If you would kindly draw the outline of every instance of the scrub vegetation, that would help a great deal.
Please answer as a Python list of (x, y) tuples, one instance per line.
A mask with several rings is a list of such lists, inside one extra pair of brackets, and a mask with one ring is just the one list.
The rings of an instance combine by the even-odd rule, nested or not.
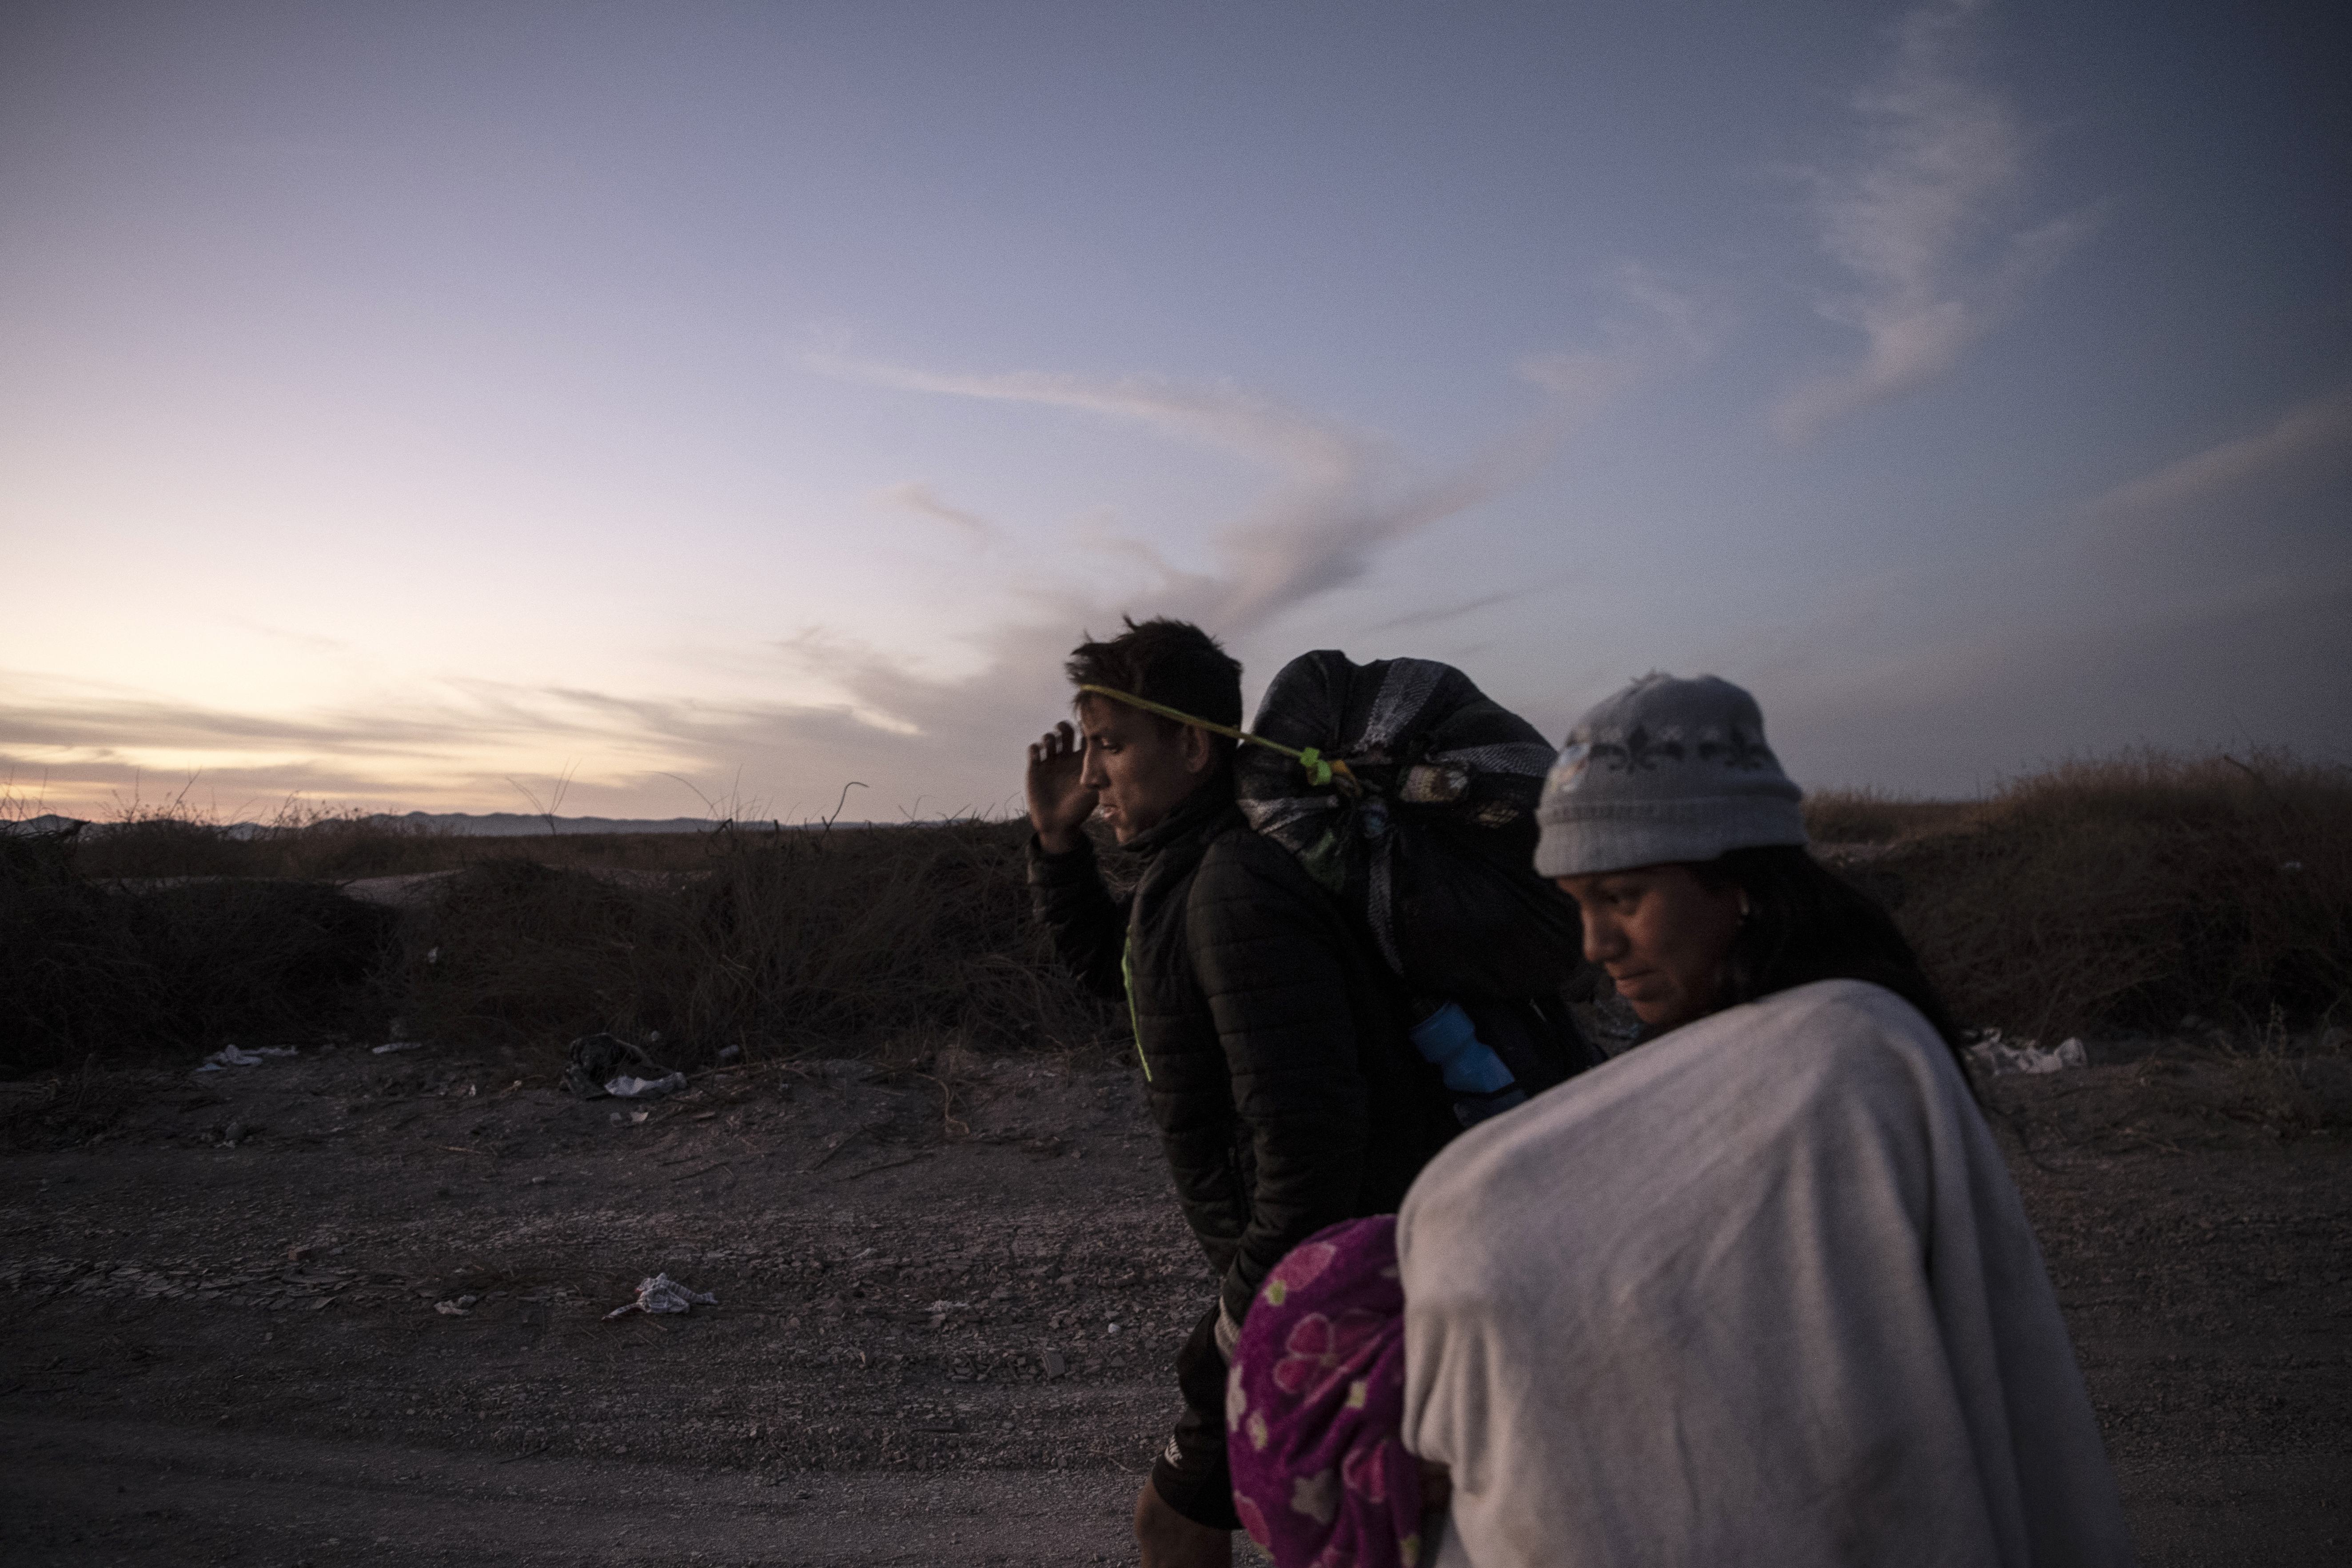
[[(916, 1065), (951, 1041), (980, 1051), (1115, 1047), (1125, 1021), (1064, 979), (1027, 911), (1021, 822), (987, 822), (674, 834), (469, 837), (354, 816), (289, 816), (256, 832), (177, 811), (141, 815), (65, 837), (0, 837), (0, 1077), (270, 1042), (407, 1035), (518, 1048), (552, 1060), (570, 1038), (604, 1029), (656, 1047), (663, 1062), (692, 1068), (735, 1046), (751, 1059), (849, 1054)], [(1807, 817), (1822, 856), (1891, 906), (1965, 1022), (2031, 1036), (2228, 1036), (2272, 1045), (2352, 1023), (2352, 772), (2273, 754), (2185, 758), (2152, 752), (2063, 764), (1959, 804), (1850, 791), (1811, 796)]]
[(1084, 995), (1063, 976), (1029, 914), (1024, 864), (1026, 825), (967, 821), (937, 826), (698, 835), (701, 864), (690, 869), (610, 873), (505, 856), (482, 858), (433, 889), (401, 958), (400, 986), (420, 1031), (444, 1036), (488, 1031), (515, 1044), (552, 1044), (603, 1028), (637, 1041), (657, 1033), (662, 1060), (693, 1062), (731, 1045), (753, 1057), (818, 1050), (920, 1058), (951, 1038), (981, 1050), (1076, 1048), (1110, 1038), (1120, 1026), (1116, 1013)]
[[(612, 1557), (618, 1531), (668, 1560), (981, 1561), (1089, 1562), (1122, 1553), (1135, 1479), (1164, 1437), (1174, 1350), (1215, 1285), (1176, 1212), (1121, 1019), (1057, 973), (1027, 912), (1019, 823), (597, 837), (466, 838), (337, 819), (281, 824), (255, 836), (177, 817), (99, 826), (70, 839), (0, 836), (0, 1278), (16, 1309), (9, 1409), (23, 1460), (0, 1485), (0, 1538), (44, 1562), (347, 1561), (363, 1542), (412, 1559), (457, 1537), (481, 1564)], [(2104, 1025), (2086, 1068), (1981, 1085), (2057, 1289), (2146, 1562), (2334, 1560), (2352, 1398), (2343, 1340), (2352, 1058), (2323, 1028), (2345, 1022), (2346, 778), (2274, 759), (2182, 763), (2146, 758), (2060, 770), (1967, 805), (1832, 796), (1812, 803), (1822, 858), (1891, 900), (1972, 1022), (2046, 1031), (2056, 996)], [(689, 1071), (686, 1089), (653, 1100), (574, 1099), (559, 1086), (565, 1042), (608, 1027)], [(605, 1319), (656, 1270), (719, 1299), (682, 1317)], [(295, 1043), (300, 1054), (191, 1075), (196, 1049)], [(419, 1050), (377, 1055), (397, 1016)]]
[(666, 1064), (695, 1067), (731, 1045), (754, 1058), (816, 1051), (917, 1059), (952, 1038), (978, 1049), (1083, 1047), (1117, 1037), (1119, 1016), (1066, 981), (1027, 912), (1021, 824), (971, 821), (907, 826), (506, 838), (468, 837), (346, 817), (279, 824), (247, 835), (178, 814), (99, 826), (69, 837), (0, 838), (0, 1076), (185, 1050), (394, 1034), (558, 1051), (569, 1039), (604, 1029), (656, 1047)]
[(2188, 757), (2148, 752), (2063, 764), (2006, 784), (1979, 803), (1912, 802), (1865, 794), (1825, 795), (1808, 803), (1809, 823), (1829, 858), (1888, 902), (1963, 1021), (2032, 1035), (2225, 1031), (2255, 1038), (2352, 1023), (2352, 772), (2273, 753)]

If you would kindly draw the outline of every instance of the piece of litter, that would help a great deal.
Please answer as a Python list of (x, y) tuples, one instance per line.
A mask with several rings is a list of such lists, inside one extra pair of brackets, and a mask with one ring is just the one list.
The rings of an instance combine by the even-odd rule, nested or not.
[(373, 1054), (383, 1054), (424, 1048), (424, 1042), (394, 1041), (373, 1047)]
[(590, 1100), (605, 1097), (610, 1091), (605, 1086), (617, 1077), (651, 1074), (656, 1081), (668, 1070), (653, 1061), (643, 1049), (605, 1032), (573, 1040), (569, 1048), (569, 1063), (563, 1076), (563, 1087), (577, 1098)]
[(294, 1047), (260, 1047), (251, 1051), (242, 1049), (231, 1044), (206, 1058), (195, 1070), (199, 1072), (217, 1071), (226, 1067), (247, 1067), (258, 1065), (270, 1057), (289, 1057), (298, 1054)]
[(2052, 1050), (2042, 1049), (2033, 1039), (2011, 1044), (2003, 1040), (1999, 1030), (1993, 1030), (1982, 1040), (1967, 1047), (1971, 1063), (1989, 1076), (2041, 1075), (2088, 1066), (2084, 1043), (2078, 1037), (2070, 1037)]
[(656, 1098), (678, 1091), (687, 1087), (687, 1079), (682, 1072), (673, 1071), (664, 1078), (650, 1079), (624, 1075), (606, 1081), (603, 1086), (607, 1094), (618, 1098)]
[(637, 1288), (637, 1300), (605, 1314), (607, 1321), (635, 1313), (685, 1313), (695, 1304), (718, 1305), (716, 1295), (696, 1292), (662, 1273), (643, 1280)]
[(457, 1300), (442, 1300), (436, 1304), (436, 1311), (441, 1315), (455, 1316), (471, 1315), (468, 1308), (458, 1304)]
[(1058, 1350), (1048, 1349), (1042, 1355), (1043, 1369), (1049, 1378), (1057, 1378), (1065, 1374), (1066, 1368), (1065, 1358)]

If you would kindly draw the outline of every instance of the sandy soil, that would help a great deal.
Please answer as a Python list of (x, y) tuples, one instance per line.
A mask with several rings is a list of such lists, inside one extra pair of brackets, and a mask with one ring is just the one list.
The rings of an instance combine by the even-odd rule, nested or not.
[[(0, 1086), (8, 1137), (0, 1279), (15, 1330), (0, 1378), (0, 1547), (24, 1563), (1075, 1563), (1128, 1561), (1126, 1516), (1173, 1406), (1171, 1353), (1213, 1284), (1176, 1216), (1132, 1070), (1102, 1061), (961, 1060), (892, 1076), (850, 1062), (698, 1074), (689, 1093), (651, 1106), (570, 1100), (509, 1056), (343, 1047), (211, 1074), (132, 1073), (68, 1086)], [(2352, 1553), (2352, 1160), (2340, 1133), (2267, 1121), (2236, 1067), (2152, 1071), (2146, 1062), (2001, 1083), (1997, 1103), (2105, 1426), (2146, 1561), (2154, 1564), (2344, 1563)], [(682, 1317), (604, 1319), (657, 1271), (719, 1299)]]

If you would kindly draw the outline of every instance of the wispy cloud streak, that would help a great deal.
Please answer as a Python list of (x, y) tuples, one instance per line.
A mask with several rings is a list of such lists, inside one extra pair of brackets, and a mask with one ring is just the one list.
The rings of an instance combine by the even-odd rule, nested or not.
[(1218, 574), (1181, 572), (1148, 544), (1098, 525), (1089, 531), (1088, 543), (1137, 560), (1156, 576), (1152, 598), (1183, 602), (1178, 612), (1232, 634), (1248, 630), (1279, 610), (1358, 576), (1379, 546), (1483, 499), (1501, 479), (1477, 462), (1435, 484), (1412, 481), (1389, 443), (1235, 386), (1190, 386), (1146, 377), (1103, 378), (1035, 372), (955, 375), (888, 365), (834, 363), (835, 373), (910, 391), (1055, 408), (1136, 425), (1169, 438), (1234, 454), (1275, 473), (1275, 488), (1244, 518), (1217, 535)]
[(1382, 632), (1434, 625), (1517, 601), (1532, 590), (1520, 589), (1480, 595), (1447, 605), (1402, 615), (1376, 624), (1368, 630)]
[(50, 779), (58, 796), (85, 810), (144, 777), (198, 775), (214, 788), (426, 803), (494, 800), (503, 778), (550, 770), (566, 757), (593, 760), (583, 791), (628, 787), (666, 773), (719, 770), (753, 737), (790, 733), (826, 757), (856, 750), (862, 738), (891, 742), (900, 733), (865, 720), (845, 705), (730, 704), (626, 697), (584, 689), (522, 686), (477, 679), (442, 679), (371, 699), (357, 696), (296, 713), (264, 715), (85, 681), (0, 671), (17, 698), (0, 717), (0, 775), (20, 793), (30, 780)]
[[(1001, 810), (1018, 800), (1020, 746), (1067, 705), (1061, 660), (1083, 631), (1110, 631), (1122, 613), (1176, 615), (1244, 641), (1287, 610), (1363, 578), (1385, 549), (1527, 481), (1612, 399), (1645, 375), (1698, 353), (1697, 310), (1651, 278), (1625, 278), (1639, 323), (1605, 326), (1601, 347), (1531, 358), (1517, 368), (1535, 393), (1528, 416), (1454, 465), (1418, 465), (1385, 437), (1235, 386), (1024, 372), (979, 376), (827, 360), (827, 373), (922, 394), (1015, 403), (1116, 421), (1172, 440), (1237, 456), (1266, 474), (1265, 489), (1210, 537), (1207, 564), (1191, 567), (1100, 514), (1076, 525), (1078, 548), (1134, 567), (1123, 593), (1052, 569), (1013, 589), (1006, 615), (973, 639), (966, 675), (942, 679), (845, 626), (787, 630), (761, 651), (825, 700), (726, 702), (551, 684), (533, 687), (447, 675), (409, 687), (396, 701), (360, 693), (306, 712), (262, 716), (78, 682), (32, 694), (0, 718), (0, 773), (55, 778), (89, 802), (146, 774), (197, 771), (223, 789), (280, 790), (423, 805), (506, 803), (509, 775), (541, 775), (576, 759), (585, 763), (570, 798), (581, 810), (679, 787), (655, 780), (751, 774), (762, 816), (824, 808), (847, 777), (889, 778), (919, 789), (930, 811)], [(918, 479), (874, 491), (871, 501), (935, 519), (992, 548), (1013, 549), (1014, 536)]]
[(877, 503), (906, 510), (946, 522), (978, 541), (992, 542), (997, 538), (1000, 531), (985, 518), (941, 500), (926, 482), (908, 481), (882, 489), (872, 498)]
[(1821, 300), (1821, 314), (1864, 335), (1861, 361), (1799, 385), (1779, 401), (1771, 417), (1783, 438), (1805, 441), (1839, 418), (1916, 390), (1949, 372), (1969, 348), (2015, 309), (2023, 293), (2088, 235), (2095, 218), (2084, 211), (2018, 228), (2001, 221), (2023, 188), (2030, 141), (2003, 100), (1965, 77), (1958, 59), (1983, 0), (1948, 0), (1912, 13), (1903, 24), (1895, 58), (1885, 76), (1856, 95), (1853, 105), (1863, 121), (1864, 150), (1857, 162), (1842, 170), (1808, 170), (1823, 250), (1852, 277), (1853, 286)]
[(1663, 366), (1706, 352), (1696, 305), (1643, 270), (1628, 268), (1617, 279), (1621, 292), (1642, 310), (1639, 324), (1612, 323), (1601, 347), (1529, 357), (1518, 373), (1543, 394), (1535, 413), (1459, 463), (1433, 473), (1419, 469), (1388, 440), (1238, 387), (1187, 385), (1149, 377), (1095, 377), (1030, 371), (962, 375), (830, 357), (813, 363), (829, 374), (917, 392), (1052, 407), (1139, 426), (1166, 437), (1234, 454), (1271, 471), (1272, 486), (1246, 512), (1213, 535), (1215, 568), (1203, 574), (1179, 570), (1148, 544), (1097, 527), (1089, 542), (1135, 560), (1153, 573), (1153, 606), (1230, 635), (1247, 634), (1289, 608), (1362, 578), (1383, 549), (1527, 482), (1572, 435), (1629, 385)]
[(2109, 489), (2088, 504), (2084, 514), (2106, 533), (2136, 521), (2236, 506), (2265, 494), (2305, 489), (2352, 468), (2352, 388), (2345, 388), (2311, 400), (2287, 412), (2265, 429), (2206, 448)]

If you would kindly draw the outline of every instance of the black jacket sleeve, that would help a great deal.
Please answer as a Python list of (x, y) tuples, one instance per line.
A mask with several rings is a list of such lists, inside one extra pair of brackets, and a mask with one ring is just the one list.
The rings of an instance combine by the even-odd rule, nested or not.
[(1267, 1271), (1315, 1231), (1350, 1215), (1363, 1178), (1369, 1109), (1341, 931), (1335, 912), (1276, 847), (1234, 834), (1205, 859), (1187, 903), (1188, 941), (1196, 975), (1224, 1051), (1236, 1115), (1242, 1124), (1253, 1167), (1248, 1218), (1222, 1289), (1225, 1310), (1238, 1323)]
[(1125, 997), (1123, 957), (1127, 934), (1126, 905), (1112, 899), (1101, 878), (1091, 843), (1082, 838), (1078, 848), (1063, 855), (1046, 854), (1033, 833), (1028, 847), (1028, 878), (1034, 912), (1046, 927), (1057, 957), (1083, 985), (1098, 995), (1117, 1001)]

